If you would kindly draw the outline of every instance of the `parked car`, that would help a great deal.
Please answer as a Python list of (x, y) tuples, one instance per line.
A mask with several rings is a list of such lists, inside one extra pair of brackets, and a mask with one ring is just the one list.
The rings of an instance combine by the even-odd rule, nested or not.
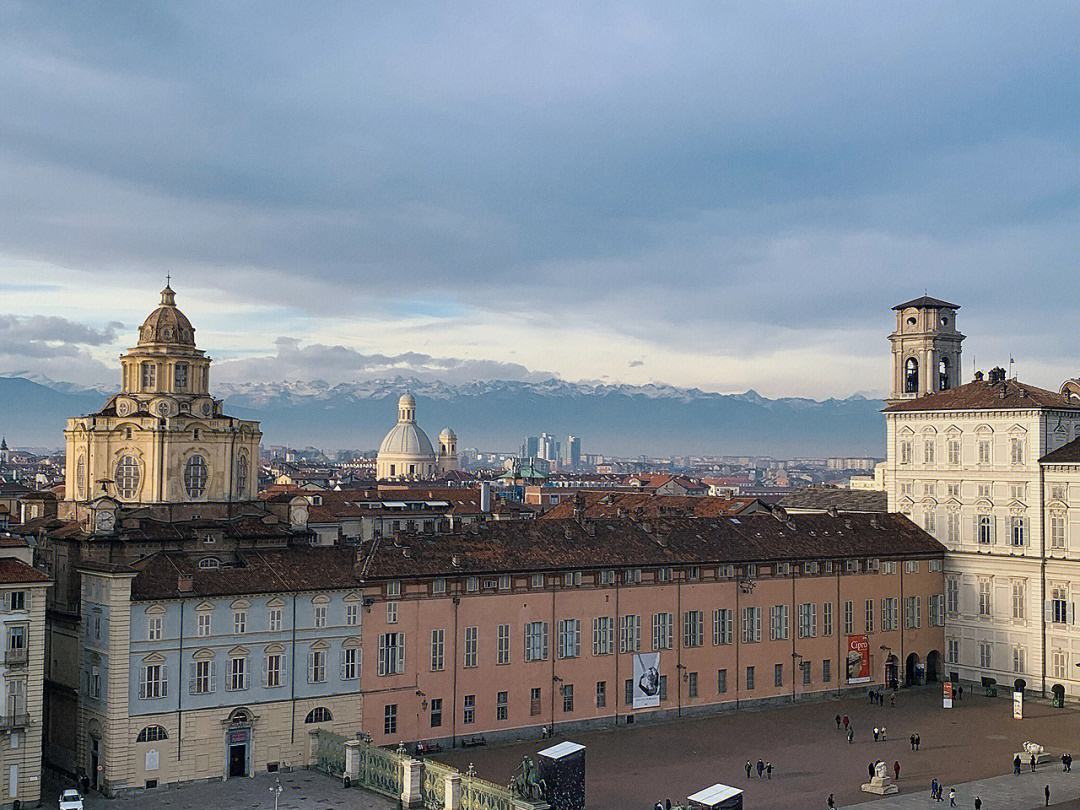
[(82, 797), (76, 789), (66, 789), (61, 794), (59, 800), (59, 810), (83, 810), (84, 806)]

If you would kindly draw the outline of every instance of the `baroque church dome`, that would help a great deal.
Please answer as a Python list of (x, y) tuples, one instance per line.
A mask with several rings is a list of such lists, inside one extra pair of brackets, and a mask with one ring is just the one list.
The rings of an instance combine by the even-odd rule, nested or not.
[(381, 442), (377, 457), (377, 478), (385, 480), (429, 480), (435, 477), (437, 470), (437, 454), (428, 436), (416, 423), (416, 400), (410, 393), (406, 393), (398, 399), (398, 421)]
[(138, 345), (159, 344), (181, 345), (195, 347), (194, 328), (185, 314), (177, 308), (175, 301), (175, 293), (168, 284), (161, 292), (160, 304), (144, 321), (139, 331)]
[(379, 454), (390, 454), (402, 456), (410, 456), (425, 460), (434, 460), (435, 454), (433, 447), (426, 433), (414, 423), (398, 423), (387, 434), (380, 445)]

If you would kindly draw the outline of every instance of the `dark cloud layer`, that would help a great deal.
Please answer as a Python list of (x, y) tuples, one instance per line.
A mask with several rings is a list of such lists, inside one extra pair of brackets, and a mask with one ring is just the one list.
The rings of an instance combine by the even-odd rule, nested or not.
[[(986, 354), (1006, 349), (1046, 356), (1057, 333), (1077, 328), (1080, 275), (1075, 272), (1075, 225), (1080, 204), (1075, 87), (1080, 6), (1073, 4), (952, 3), (670, 4), (459, 3), (449, 4), (266, 3), (108, 5), (15, 1), (0, 8), (0, 106), (7, 112), (0, 133), (0, 255), (52, 262), (122, 287), (165, 269), (226, 294), (316, 317), (454, 303), (484, 313), (602, 324), (615, 334), (672, 349), (690, 341), (750, 354), (838, 344), (818, 333), (887, 331), (890, 304), (929, 290), (964, 304), (965, 328)], [(323, 363), (364, 364), (342, 347), (306, 346)], [(883, 347), (858, 339), (849, 351), (884, 356)]]

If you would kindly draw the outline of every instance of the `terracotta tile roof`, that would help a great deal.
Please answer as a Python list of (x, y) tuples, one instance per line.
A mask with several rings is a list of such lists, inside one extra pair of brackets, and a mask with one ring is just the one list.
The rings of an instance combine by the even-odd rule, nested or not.
[[(358, 587), (362, 584), (356, 570), (356, 551), (347, 547), (294, 547), (280, 550), (250, 550), (239, 552), (236, 566), (207, 570), (197, 568), (197, 557), (179, 552), (158, 552), (130, 566), (137, 572), (132, 584), (132, 598), (142, 600), (202, 596), (212, 596), (326, 590)], [(192, 591), (181, 592), (178, 588), (180, 576), (192, 577)]]
[(884, 412), (957, 410), (1015, 410), (1048, 409), (1080, 410), (1080, 402), (1055, 392), (1033, 386), (1014, 380), (1000, 382), (974, 381), (946, 391), (926, 395), (894, 404), (885, 408)]
[(920, 297), (894, 306), (893, 309), (899, 311), (910, 307), (925, 308), (937, 308), (960, 309), (959, 305), (952, 304), (945, 301), (925, 295)]
[[(606, 518), (629, 517), (639, 513), (652, 517), (664, 515), (694, 517), (719, 517), (737, 515), (756, 504), (756, 499), (743, 497), (731, 499), (673, 495), (659, 495), (638, 492), (582, 491), (578, 494), (582, 498), (586, 518)], [(542, 519), (568, 519), (574, 517), (577, 496), (569, 495), (558, 504), (550, 508), (542, 515)]]
[(19, 560), (12, 558), (0, 558), (0, 584), (43, 583), (51, 581), (48, 575)]
[(901, 514), (850, 514), (834, 517), (827, 514), (797, 514), (782, 520), (768, 513), (732, 518), (660, 518), (642, 521), (600, 519), (595, 521), (549, 520), (481, 524), (460, 534), (431, 536), (413, 535), (371, 543), (361, 549), (367, 578), (376, 579), (510, 572), (523, 572), (689, 564), (705, 564), (875, 557), (942, 556), (945, 550), (941, 544)]
[(1080, 438), (1077, 438), (1040, 458), (1040, 463), (1049, 464), (1063, 464), (1080, 463)]

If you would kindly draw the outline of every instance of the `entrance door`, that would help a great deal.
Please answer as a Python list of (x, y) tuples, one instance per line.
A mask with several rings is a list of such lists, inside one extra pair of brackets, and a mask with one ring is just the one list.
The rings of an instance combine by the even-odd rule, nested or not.
[(247, 775), (247, 743), (238, 743), (229, 745), (229, 777), (242, 777)]
[(90, 736), (90, 785), (92, 789), (97, 790), (99, 786), (99, 747), (100, 741), (98, 737)]

